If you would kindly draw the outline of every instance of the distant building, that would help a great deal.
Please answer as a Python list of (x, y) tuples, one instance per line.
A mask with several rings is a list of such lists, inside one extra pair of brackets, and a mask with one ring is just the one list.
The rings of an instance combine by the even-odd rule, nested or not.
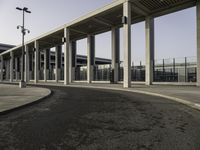
[(5, 51), (14, 47), (16, 47), (14, 45), (4, 44), (0, 43), (0, 53), (4, 52)]

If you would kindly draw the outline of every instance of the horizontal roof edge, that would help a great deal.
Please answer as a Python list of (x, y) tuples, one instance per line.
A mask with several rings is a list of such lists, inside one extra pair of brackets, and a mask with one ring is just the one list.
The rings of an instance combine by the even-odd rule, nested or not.
[(115, 1), (109, 4), (105, 5), (105, 6), (95, 10), (96, 11), (90, 11), (92, 12), (88, 13), (85, 15), (79, 18), (78, 18), (71, 22), (67, 24), (65, 24), (65, 27), (69, 27), (78, 23), (82, 21), (90, 18), (96, 15), (98, 15), (98, 14), (103, 12), (112, 8), (120, 5), (124, 3), (125, 0), (118, 0), (116, 1)]
[[(119, 0), (115, 1), (102, 7), (90, 12), (83, 16), (79, 18), (78, 18), (71, 22), (63, 25), (50, 31), (43, 34), (37, 37), (32, 39), (32, 40), (25, 42), (25, 45), (30, 44), (33, 42), (45, 37), (58, 31), (71, 26), (86, 19), (88, 19), (100, 13), (110, 9), (119, 5), (125, 2), (127, 0)], [(8, 53), (15, 50), (19, 49), (22, 45), (19, 45), (6, 51), (0, 54), (0, 56)]]

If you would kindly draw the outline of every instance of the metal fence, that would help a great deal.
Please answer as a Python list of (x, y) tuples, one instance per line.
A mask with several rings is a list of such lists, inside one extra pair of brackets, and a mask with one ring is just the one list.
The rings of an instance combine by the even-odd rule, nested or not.
[(75, 70), (75, 80), (80, 81), (88, 80), (87, 79), (87, 66), (79, 66), (81, 67), (76, 67)]
[(196, 57), (186, 57), (184, 58), (177, 58), (169, 59), (155, 60), (154, 63), (154, 81), (157, 82), (196, 82)]
[[(154, 71), (153, 74), (153, 78), (154, 82), (196, 82), (196, 57), (187, 57), (183, 58), (178, 58), (166, 59), (154, 60), (154, 64), (153, 67)], [(110, 81), (112, 77), (111, 68), (111, 64), (107, 64), (105, 65), (95, 65), (93, 71), (94, 77), (94, 81)], [(131, 72), (131, 80), (134, 81), (145, 81), (145, 67), (144, 62), (140, 62), (139, 65), (133, 65), (137, 63), (132, 63)], [(87, 80), (87, 66), (80, 66), (75, 68), (75, 80), (79, 81), (83, 81)], [(54, 66), (50, 66), (49, 75), (48, 79), (51, 80), (55, 80), (55, 68)], [(119, 81), (123, 81), (123, 62), (121, 62), (119, 69)], [(61, 70), (61, 76), (60, 80), (64, 80), (64, 65)], [(43, 68), (40, 72), (40, 79), (44, 78)], [(29, 78), (33, 79), (34, 77), (34, 69), (31, 73), (31, 77)], [(18, 74), (18, 78), (20, 78), (20, 71)]]
[(105, 65), (96, 65), (94, 68), (94, 81), (110, 81), (111, 69), (111, 65), (109, 64)]
[[(187, 57), (183, 58), (178, 58), (166, 59), (154, 60), (154, 64), (153, 66), (154, 72), (153, 74), (154, 78), (154, 82), (196, 82), (196, 57)], [(140, 65), (132, 65), (131, 70), (131, 80), (134, 81), (145, 81), (145, 64), (144, 66), (142, 62), (140, 62)], [(122, 81), (123, 81), (123, 63), (121, 63), (120, 66), (120, 71), (119, 80)]]

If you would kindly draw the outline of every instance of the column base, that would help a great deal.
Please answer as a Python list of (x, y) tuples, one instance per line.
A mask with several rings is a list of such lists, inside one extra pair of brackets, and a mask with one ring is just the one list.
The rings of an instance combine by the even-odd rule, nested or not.
[(61, 69), (57, 69), (57, 70), (55, 74), (55, 81), (58, 82), (61, 78)]
[(75, 79), (75, 67), (72, 67), (70, 77), (70, 81), (68, 82), (72, 83)]
[(20, 81), (19, 84), (19, 88), (26, 88), (26, 82), (22, 81)]

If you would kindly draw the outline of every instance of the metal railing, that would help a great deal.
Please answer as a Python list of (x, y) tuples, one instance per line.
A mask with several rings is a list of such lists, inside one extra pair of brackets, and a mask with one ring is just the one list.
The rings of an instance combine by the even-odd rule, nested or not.
[(155, 60), (154, 63), (154, 82), (196, 82), (196, 57), (187, 57), (183, 58), (177, 58), (169, 59)]
[(110, 81), (111, 66), (112, 65), (108, 64), (106, 65), (96, 65), (94, 68), (94, 81)]

